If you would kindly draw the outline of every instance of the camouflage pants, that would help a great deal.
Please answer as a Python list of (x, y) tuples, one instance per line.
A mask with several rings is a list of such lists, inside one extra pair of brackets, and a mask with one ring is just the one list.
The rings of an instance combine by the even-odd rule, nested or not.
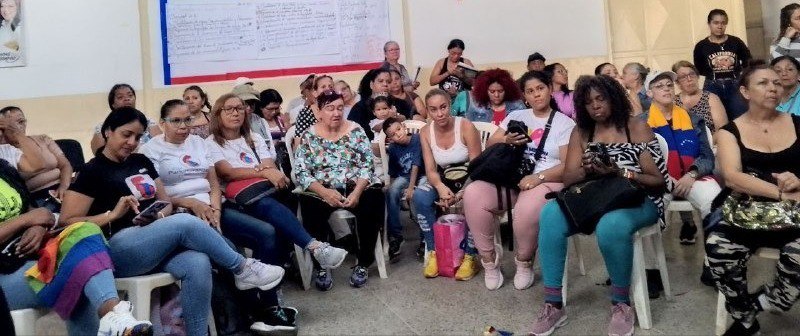
[(708, 261), (718, 289), (726, 298), (726, 309), (735, 320), (750, 323), (754, 321), (759, 311), (756, 296), (749, 294), (747, 287), (747, 261), (758, 247), (774, 247), (779, 248), (781, 252), (777, 265), (777, 272), (774, 280), (763, 288), (767, 299), (772, 306), (785, 311), (789, 310), (800, 294), (800, 238), (790, 240), (784, 239), (777, 244), (775, 239), (777, 231), (764, 234), (757, 232), (751, 232), (747, 234), (737, 233), (731, 231), (745, 231), (741, 229), (733, 230), (720, 230), (709, 233), (705, 245)]

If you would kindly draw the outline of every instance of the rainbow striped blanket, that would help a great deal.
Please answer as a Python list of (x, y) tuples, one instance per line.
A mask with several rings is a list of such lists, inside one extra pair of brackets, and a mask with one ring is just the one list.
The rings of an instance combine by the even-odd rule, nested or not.
[(43, 248), (39, 251), (40, 257), (37, 264), (25, 272), (28, 283), (42, 302), (53, 309), (64, 319), (68, 319), (83, 293), (84, 285), (96, 274), (107, 269), (114, 269), (108, 252), (107, 243), (100, 228), (95, 224), (88, 222), (79, 222), (66, 227), (59, 235), (49, 240)]

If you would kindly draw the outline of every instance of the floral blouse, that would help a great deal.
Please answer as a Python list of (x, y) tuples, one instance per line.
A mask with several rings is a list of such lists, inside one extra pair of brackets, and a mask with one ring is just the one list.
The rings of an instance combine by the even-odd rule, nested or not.
[(314, 182), (318, 182), (328, 188), (340, 188), (346, 186), (348, 182), (354, 182), (359, 179), (369, 180), (370, 184), (380, 182), (374, 173), (374, 157), (369, 140), (362, 128), (355, 126), (346, 134), (335, 141), (331, 141), (316, 135), (313, 126), (302, 134), (300, 144), (296, 150), (293, 170), (296, 174), (297, 182), (305, 191)]

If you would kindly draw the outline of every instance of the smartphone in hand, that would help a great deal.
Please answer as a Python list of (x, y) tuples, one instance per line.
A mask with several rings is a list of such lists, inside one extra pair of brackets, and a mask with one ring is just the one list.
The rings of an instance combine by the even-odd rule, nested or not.
[(153, 222), (158, 219), (158, 213), (172, 203), (167, 201), (157, 200), (134, 217), (132, 221), (134, 225), (140, 226), (144, 226), (149, 224)]

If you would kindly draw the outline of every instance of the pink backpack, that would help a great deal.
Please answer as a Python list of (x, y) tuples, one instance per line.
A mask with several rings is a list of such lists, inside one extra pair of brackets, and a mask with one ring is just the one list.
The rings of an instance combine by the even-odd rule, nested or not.
[(463, 215), (453, 214), (441, 216), (433, 226), (436, 256), (436, 259), (440, 276), (453, 277), (460, 265), (464, 255), (464, 251), (461, 246), (466, 236), (466, 220)]

